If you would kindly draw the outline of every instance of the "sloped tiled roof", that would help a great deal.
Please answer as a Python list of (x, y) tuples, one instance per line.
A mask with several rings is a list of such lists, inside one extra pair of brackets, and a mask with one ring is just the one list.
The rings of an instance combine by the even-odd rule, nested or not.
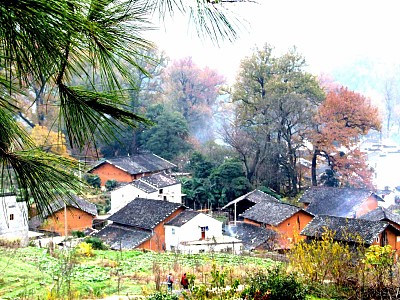
[(314, 237), (320, 237), (322, 233), (329, 231), (334, 232), (334, 239), (339, 241), (354, 242), (358, 242), (360, 237), (366, 244), (372, 244), (375, 238), (389, 226), (395, 230), (400, 232), (387, 222), (379, 221), (373, 221), (362, 219), (358, 219), (319, 215), (313, 218), (313, 220), (307, 224), (300, 234), (305, 236)]
[(154, 154), (150, 153), (143, 154), (139, 154), (125, 157), (111, 158), (99, 161), (98, 163), (91, 168), (88, 172), (90, 172), (94, 169), (105, 163), (109, 163), (126, 172), (132, 175), (146, 173), (150, 173), (157, 172), (170, 169), (177, 166), (176, 165)]
[(235, 225), (231, 225), (226, 228), (225, 232), (229, 235), (237, 238), (242, 241), (243, 247), (247, 250), (252, 250), (262, 245), (266, 245), (268, 249), (268, 244), (271, 243), (272, 248), (273, 239), (278, 235), (275, 231), (258, 226), (246, 223), (239, 222)]
[(390, 221), (399, 225), (400, 225), (400, 215), (382, 207), (377, 207), (377, 208), (359, 217), (363, 219), (374, 221)]
[(185, 207), (182, 204), (165, 201), (156, 200), (150, 199), (136, 198), (130, 202), (108, 218), (110, 220), (118, 224), (130, 226), (150, 230), (163, 221), (174, 212), (181, 207)]
[(266, 224), (274, 226), (278, 225), (296, 213), (304, 210), (296, 206), (281, 202), (271, 201), (263, 201), (256, 204), (244, 212), (240, 216), (257, 222)]
[(147, 193), (151, 193), (156, 192), (159, 190), (145, 182), (139, 179), (130, 183), (130, 184), (138, 189), (139, 189)]
[(196, 211), (190, 210), (186, 210), (184, 211), (169, 221), (170, 222), (165, 223), (165, 225), (175, 226), (180, 227), (185, 224), (189, 221), (201, 213)]
[(33, 229), (37, 229), (38, 227), (42, 225), (43, 221), (49, 216), (60, 210), (65, 208), (65, 203), (67, 204), (67, 208), (72, 207), (79, 209), (93, 216), (97, 216), (97, 209), (96, 205), (84, 199), (74, 195), (72, 200), (67, 198), (63, 200), (60, 198), (52, 202), (49, 206), (49, 210), (45, 210), (42, 215), (38, 215), (33, 217), (29, 220), (29, 228)]
[(236, 203), (237, 203), (243, 200), (246, 200), (255, 204), (258, 203), (262, 201), (269, 201), (280, 202), (279, 200), (270, 195), (259, 190), (255, 190), (250, 192), (231, 201), (223, 207), (221, 209), (225, 209)]
[(131, 184), (137, 188), (148, 193), (156, 192), (158, 189), (166, 187), (180, 183), (175, 178), (170, 175), (165, 173), (166, 172), (160, 172), (148, 176), (144, 176), (132, 182)]
[(149, 184), (158, 188), (161, 188), (177, 184), (180, 182), (170, 175), (165, 173), (166, 172), (159, 172), (161, 173), (157, 173), (147, 176), (142, 177), (139, 179)]
[(113, 223), (113, 224), (108, 225), (98, 232), (92, 235), (99, 238), (112, 248), (110, 249), (117, 250), (121, 249), (124, 250), (129, 250), (135, 248), (147, 240), (152, 236), (151, 231), (147, 230), (143, 230), (135, 228), (125, 226), (121, 226), (117, 224)]
[(383, 200), (367, 189), (346, 188), (326, 187), (312, 187), (305, 191), (303, 195), (298, 201), (304, 203), (309, 203), (308, 207), (305, 210), (315, 215), (328, 215), (342, 217), (354, 217), (359, 206), (370, 196), (375, 196), (377, 200)]
[(54, 201), (50, 204), (50, 211), (44, 211), (44, 215), (42, 216), (46, 217), (62, 209), (64, 209), (65, 205), (65, 203), (67, 204), (67, 208), (70, 207), (74, 207), (86, 212), (89, 214), (96, 216), (97, 214), (97, 210), (96, 205), (86, 200), (75, 195), (71, 197), (74, 199), (67, 199), (69, 198), (62, 199), (58, 199)]

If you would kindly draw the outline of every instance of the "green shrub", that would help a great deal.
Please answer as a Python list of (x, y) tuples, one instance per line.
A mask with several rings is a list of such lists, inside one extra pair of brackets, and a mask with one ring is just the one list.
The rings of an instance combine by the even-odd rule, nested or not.
[(96, 237), (86, 237), (84, 240), (85, 243), (91, 244), (92, 248), (92, 249), (97, 250), (107, 250), (108, 248), (101, 239), (100, 239)]
[(107, 180), (105, 184), (105, 187), (107, 191), (111, 191), (115, 189), (117, 186), (117, 181), (113, 179), (111, 180)]
[(84, 232), (75, 230), (71, 232), (73, 237), (80, 238), (86, 237), (85, 236)]
[(287, 274), (282, 271), (280, 267), (276, 267), (266, 274), (261, 271), (253, 275), (248, 278), (248, 284), (246, 288), (242, 293), (242, 297), (246, 299), (265, 300), (263, 299), (276, 300), (302, 300), (306, 299), (306, 293), (307, 291), (303, 284), (299, 282), (294, 274)]
[(87, 183), (95, 188), (100, 188), (101, 184), (101, 180), (99, 176), (98, 175), (90, 174), (86, 174), (84, 177)]

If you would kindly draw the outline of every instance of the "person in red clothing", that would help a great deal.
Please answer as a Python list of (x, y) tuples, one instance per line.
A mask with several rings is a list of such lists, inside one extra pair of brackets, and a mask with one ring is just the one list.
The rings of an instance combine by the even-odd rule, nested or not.
[(183, 287), (183, 289), (188, 289), (188, 287), (189, 283), (187, 278), (186, 273), (184, 273), (181, 278), (181, 284)]

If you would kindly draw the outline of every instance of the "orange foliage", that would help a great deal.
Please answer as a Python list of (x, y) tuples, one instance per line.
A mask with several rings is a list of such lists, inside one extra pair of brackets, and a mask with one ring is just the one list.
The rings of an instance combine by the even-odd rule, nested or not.
[(337, 87), (328, 91), (326, 99), (319, 109), (318, 115), (316, 119), (318, 130), (310, 135), (317, 152), (323, 152), (329, 158), (334, 170), (338, 172), (342, 183), (354, 186), (370, 186), (372, 172), (368, 169), (366, 157), (358, 148), (359, 136), (367, 134), (370, 129), (381, 130), (381, 121), (379, 115), (378, 108), (371, 105), (370, 100), (358, 93), (349, 90), (343, 87)]

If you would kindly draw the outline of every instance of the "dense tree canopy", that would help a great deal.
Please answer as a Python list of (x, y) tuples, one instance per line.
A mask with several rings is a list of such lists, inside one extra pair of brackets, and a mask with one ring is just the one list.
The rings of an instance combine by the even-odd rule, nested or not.
[[(17, 122), (16, 116), (23, 110), (17, 99), (24, 91), (29, 83), (38, 82), (57, 96), (59, 129), (65, 132), (67, 140), (71, 147), (83, 148), (89, 143), (96, 143), (98, 139), (112, 141), (126, 126), (134, 127), (147, 121), (131, 110), (119, 78), (130, 80), (130, 67), (146, 72), (137, 61), (143, 56), (141, 50), (151, 48), (152, 44), (142, 38), (142, 33), (149, 28), (149, 21), (154, 11), (158, 11), (162, 17), (168, 11), (191, 11), (192, 20), (198, 25), (199, 33), (203, 33), (216, 39), (220, 37), (235, 38), (236, 32), (228, 21), (223, 9), (218, 3), (199, 1), (184, 2), (151, 0), (145, 1), (82, 0), (78, 1), (49, 0), (0, 1), (0, 160), (2, 172), (1, 187), (4, 191), (8, 180), (8, 187), (17, 187), (23, 197), (27, 200), (32, 197), (40, 213), (49, 208), (48, 203), (60, 194), (67, 195), (79, 191), (80, 184), (74, 176), (74, 170), (79, 166), (73, 160), (42, 151), (36, 147), (26, 132)], [(75, 76), (81, 77), (89, 82), (89, 88), (75, 85), (71, 79)]]
[(298, 162), (297, 151), (303, 144), (304, 136), (311, 126), (311, 120), (323, 98), (324, 94), (316, 78), (305, 71), (305, 59), (294, 49), (279, 57), (272, 56), (273, 48), (267, 44), (261, 49), (256, 49), (251, 57), (243, 59), (232, 97), (237, 106), (235, 119), (232, 127), (225, 129), (225, 141), (231, 145), (238, 153), (245, 166), (247, 178), (255, 185), (265, 184), (278, 191), (285, 185), (291, 194), (297, 194), (298, 181), (297, 166)]

